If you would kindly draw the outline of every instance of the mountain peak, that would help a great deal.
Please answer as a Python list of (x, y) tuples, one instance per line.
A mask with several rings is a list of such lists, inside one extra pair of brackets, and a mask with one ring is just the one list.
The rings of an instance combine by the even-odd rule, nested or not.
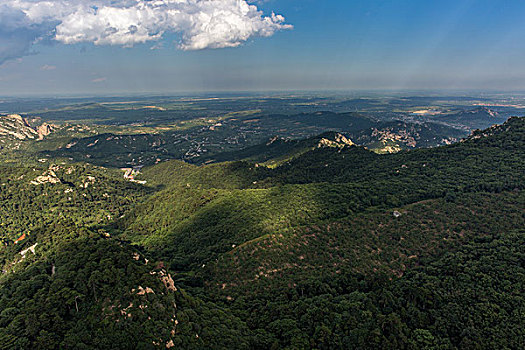
[(472, 110), (468, 111), (468, 113), (474, 114), (481, 113), (485, 113), (489, 115), (490, 117), (497, 118), (499, 117), (499, 113), (493, 110), (486, 106), (481, 106)]
[(482, 130), (474, 130), (471, 135), (467, 140), (472, 140), (484, 138), (495, 137), (499, 135), (504, 138), (512, 138), (514, 134), (518, 135), (522, 135), (525, 131), (525, 117), (511, 117), (504, 123), (500, 125), (494, 125), (486, 129)]
[(342, 134), (337, 132), (330, 132), (319, 135), (320, 139), (318, 143), (317, 147), (335, 147), (342, 148), (348, 146), (352, 146), (356, 144), (351, 140)]

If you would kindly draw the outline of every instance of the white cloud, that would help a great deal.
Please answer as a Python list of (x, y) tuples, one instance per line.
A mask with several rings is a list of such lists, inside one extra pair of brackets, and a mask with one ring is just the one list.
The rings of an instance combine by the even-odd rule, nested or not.
[(56, 66), (50, 65), (46, 65), (48, 64), (41, 66), (40, 69), (46, 71), (51, 71), (56, 69)]
[(157, 42), (159, 43), (156, 43), (150, 47), (150, 50), (160, 50), (164, 49), (164, 46), (162, 42)]
[(96, 78), (91, 80), (92, 83), (99, 83), (104, 82), (108, 79), (105, 77), (99, 77), (101, 78)]
[(51, 38), (64, 44), (91, 43), (98, 45), (118, 45), (127, 47), (146, 42), (158, 42), (167, 33), (176, 33), (179, 38), (179, 48), (185, 50), (196, 50), (214, 48), (237, 47), (252, 37), (260, 36), (267, 37), (279, 30), (293, 28), (284, 22), (284, 16), (273, 14), (266, 16), (254, 5), (244, 0), (1, 0), (4, 4), (0, 6), (0, 64), (5, 60), (30, 53), (31, 45), (46, 38)]
[(31, 21), (23, 11), (8, 4), (0, 4), (0, 64), (8, 60), (18, 58), (32, 53), (31, 49), (32, 43), (47, 37), (51, 31), (53, 27), (50, 23), (38, 22)]

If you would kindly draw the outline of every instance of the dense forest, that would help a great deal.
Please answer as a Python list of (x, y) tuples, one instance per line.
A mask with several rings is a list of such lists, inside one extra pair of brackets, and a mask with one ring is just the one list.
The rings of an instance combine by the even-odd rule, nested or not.
[(463, 141), (446, 146), (381, 155), (343, 140), (336, 132), (300, 141), (280, 140), (221, 155), (220, 162), (198, 166), (174, 160), (143, 168), (137, 178), (147, 184), (127, 181), (120, 170), (80, 163), (10, 164), (0, 165), (0, 232), (2, 243), (0, 250), (0, 349), (48, 348), (111, 349), (161, 348), (264, 349), (517, 349), (525, 348), (525, 230), (525, 118), (511, 118), (505, 124), (476, 132)]

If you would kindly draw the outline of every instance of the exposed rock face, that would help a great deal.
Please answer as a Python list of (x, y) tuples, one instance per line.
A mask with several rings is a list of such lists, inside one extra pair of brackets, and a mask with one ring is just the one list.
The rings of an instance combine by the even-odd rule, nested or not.
[(155, 294), (154, 290), (153, 289), (149, 287), (143, 288), (142, 286), (138, 286), (138, 290), (134, 289), (132, 289), (132, 293), (135, 293), (135, 291), (137, 295), (142, 295), (151, 294), (149, 293)]
[(34, 129), (30, 127), (29, 122), (21, 116), (17, 114), (13, 114), (5, 116), (0, 116), (0, 136), (5, 136), (19, 140), (30, 139), (34, 139), (38, 133)]
[(342, 148), (342, 147), (355, 145), (352, 141), (343, 135), (339, 133), (336, 133), (333, 140), (328, 139), (326, 138), (322, 138), (319, 142), (318, 147), (333, 147)]
[(56, 128), (56, 125), (44, 123), (35, 129), (31, 125), (25, 118), (17, 114), (12, 114), (8, 115), (0, 116), (0, 135), (11, 139), (20, 140), (33, 139), (38, 138), (38, 140), (42, 140), (46, 136), (53, 132)]
[(25, 257), (25, 255), (29, 252), (33, 252), (31, 253), (35, 254), (35, 249), (38, 244), (39, 243), (36, 243), (30, 247), (26, 249), (21, 251), (20, 254), (23, 256), (21, 257)]
[(416, 147), (417, 141), (420, 137), (419, 133), (413, 128), (409, 128), (406, 125), (407, 129), (403, 130), (395, 130), (391, 127), (389, 128), (384, 128), (380, 130), (374, 127), (371, 136), (379, 139), (379, 141), (398, 141), (403, 143), (412, 148)]
[(31, 127), (30, 126), (27, 120), (20, 115), (16, 114), (11, 114), (6, 117), (11, 118), (22, 124), (27, 127)]
[(61, 183), (61, 181), (53, 170), (47, 170), (43, 175), (39, 176), (34, 180), (30, 182), (31, 184), (35, 185), (39, 185), (47, 183), (55, 184), (57, 183)]
[(272, 144), (281, 138), (277, 137), (279, 136), (275, 136), (269, 140), (266, 144), (268, 146)]
[(171, 275), (163, 268), (159, 271), (155, 271), (149, 272), (153, 275), (158, 275), (159, 278), (162, 282), (168, 291), (177, 291), (177, 289)]
[(54, 129), (54, 125), (44, 123), (37, 128), (38, 138), (39, 140), (43, 140), (45, 136), (49, 135)]
[(170, 274), (165, 272), (166, 271), (161, 271), (160, 278), (163, 283), (168, 290), (173, 291), (177, 291), (177, 289), (171, 275)]

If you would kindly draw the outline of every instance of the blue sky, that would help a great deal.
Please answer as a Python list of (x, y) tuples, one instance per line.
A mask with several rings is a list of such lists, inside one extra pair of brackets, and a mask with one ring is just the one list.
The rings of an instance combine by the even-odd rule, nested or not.
[[(212, 48), (185, 51), (177, 47), (182, 33), (167, 32), (160, 41), (134, 44), (132, 48), (116, 44), (93, 45), (90, 41), (67, 43), (48, 38), (33, 46), (25, 53), (4, 62), (0, 67), (0, 95), (35, 94), (86, 94), (159, 92), (164, 93), (208, 91), (362, 89), (446, 89), (525, 90), (525, 2), (496, 0), (446, 1), (399, 0), (395, 1), (360, 1), (269, 0), (256, 2), (256, 6), (268, 17), (274, 12), (285, 17), (284, 23), (293, 25), (293, 29), (275, 29), (270, 36), (252, 35), (238, 47)], [(228, 46), (221, 37), (208, 46)], [(0, 27), (0, 45), (7, 32)], [(190, 38), (187, 45), (198, 45), (197, 39)], [(163, 48), (151, 50), (159, 42)]]

